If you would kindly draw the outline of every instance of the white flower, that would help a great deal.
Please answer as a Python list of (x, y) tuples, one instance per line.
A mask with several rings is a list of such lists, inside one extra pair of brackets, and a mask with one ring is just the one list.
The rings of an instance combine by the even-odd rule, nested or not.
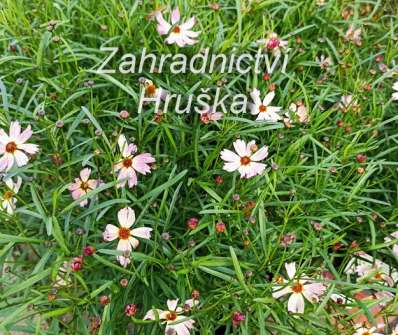
[(250, 178), (262, 174), (266, 167), (266, 164), (258, 162), (264, 159), (268, 156), (268, 148), (269, 147), (265, 146), (257, 150), (257, 147), (254, 140), (246, 144), (243, 140), (238, 140), (233, 143), (236, 153), (233, 152), (225, 148), (221, 153), (221, 159), (225, 161), (223, 169), (229, 172), (232, 172), (238, 170), (242, 178)]
[(273, 297), (277, 299), (285, 295), (290, 294), (288, 302), (288, 311), (294, 313), (304, 313), (304, 309), (305, 303), (304, 297), (311, 302), (318, 302), (321, 295), (325, 292), (326, 288), (323, 284), (315, 282), (305, 278), (295, 278), (296, 274), (296, 267), (294, 262), (292, 263), (285, 263), (285, 267), (290, 281), (288, 282), (282, 278), (281, 282), (285, 285), (276, 285), (273, 289)]
[(262, 101), (260, 97), (260, 93), (258, 89), (254, 89), (250, 94), (254, 103), (250, 103), (249, 107), (252, 115), (258, 115), (256, 120), (261, 121), (276, 122), (282, 118), (278, 113), (281, 109), (281, 107), (274, 107), (269, 105), (275, 97), (275, 93), (273, 91), (268, 93)]
[(392, 88), (392, 89), (397, 92), (395, 92), (392, 94), (392, 98), (394, 101), (398, 101), (398, 82), (395, 82)]
[(361, 326), (362, 325), (357, 325), (356, 328), (356, 332), (352, 335), (384, 335), (381, 333), (376, 332), (376, 327), (369, 328)]
[(130, 263), (130, 259), (127, 257), (132, 250), (138, 247), (140, 241), (135, 238), (151, 239), (151, 234), (152, 228), (140, 227), (141, 228), (129, 229), (134, 224), (135, 220), (135, 214), (134, 210), (129, 207), (121, 209), (118, 213), (118, 219), (120, 227), (110, 224), (107, 225), (105, 230), (103, 234), (103, 239), (106, 241), (112, 241), (116, 239), (119, 239), (117, 250), (121, 251), (125, 254), (122, 256), (117, 256), (118, 261), (122, 266), (126, 266)]
[[(288, 128), (292, 127), (292, 122), (293, 124), (296, 118), (300, 123), (305, 124), (309, 123), (309, 116), (308, 111), (305, 105), (301, 102), (296, 102), (298, 103), (291, 103), (289, 107), (289, 112), (285, 113), (284, 123)], [(291, 113), (295, 114), (295, 118), (294, 116), (292, 121), (292, 118)]]
[(191, 30), (196, 23), (195, 17), (192, 17), (183, 23), (179, 23), (180, 19), (180, 13), (177, 7), (171, 12), (171, 24), (164, 20), (162, 13), (159, 10), (156, 14), (156, 19), (158, 23), (157, 30), (160, 35), (168, 35), (165, 41), (167, 44), (171, 44), (176, 43), (179, 47), (183, 47), (186, 45), (192, 45), (198, 42), (195, 38), (199, 36), (200, 32), (195, 32)]
[(21, 186), (22, 182), (22, 178), (18, 176), (15, 183), (12, 178), (8, 178), (4, 180), (4, 181), (8, 189), (8, 190), (4, 192), (1, 198), (2, 206), (1, 204), (1, 209), (5, 211), (10, 215), (14, 214), (13, 213), (16, 208), (16, 204), (17, 200), (13, 195), (17, 194)]
[(329, 67), (333, 65), (333, 61), (332, 61), (331, 57), (328, 57), (322, 54), (320, 57), (316, 57), (316, 62), (320, 67), (323, 70), (328, 70)]
[[(165, 333), (167, 335), (175, 333), (178, 335), (189, 335), (191, 329), (193, 329), (195, 321), (181, 314), (185, 311), (181, 307), (177, 307), (178, 299), (174, 300), (167, 300), (167, 304), (168, 310), (152, 309), (147, 312), (143, 320), (155, 320), (158, 318), (165, 321), (161, 322), (166, 324)], [(185, 305), (194, 306), (195, 301), (191, 299), (185, 302), (184, 307)]]
[(0, 155), (3, 155), (0, 159), (0, 172), (5, 171), (9, 171), (13, 166), (15, 162), (18, 167), (21, 167), (27, 164), (29, 160), (28, 154), (35, 154), (38, 150), (38, 145), (25, 143), (32, 135), (32, 131), (30, 125), (23, 131), (21, 133), (21, 127), (19, 121), (15, 121), (10, 123), (10, 128), (9, 135), (2, 129), (0, 129)]
[(150, 80), (146, 78), (142, 77), (141, 79), (140, 77), (140, 83), (142, 84), (145, 91), (145, 97), (152, 98), (156, 99), (157, 101), (160, 100), (165, 100), (169, 92), (160, 87), (158, 87)]

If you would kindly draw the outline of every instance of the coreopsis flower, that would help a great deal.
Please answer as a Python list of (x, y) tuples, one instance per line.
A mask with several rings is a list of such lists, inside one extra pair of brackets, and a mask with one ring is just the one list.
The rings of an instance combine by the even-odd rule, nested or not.
[(294, 313), (304, 313), (305, 302), (304, 298), (311, 302), (318, 302), (321, 295), (325, 292), (326, 288), (322, 283), (318, 283), (306, 278), (296, 278), (296, 266), (294, 262), (290, 263), (285, 263), (285, 267), (288, 275), (289, 281), (285, 281), (282, 277), (280, 281), (282, 285), (276, 285), (273, 289), (273, 297), (277, 299), (288, 294), (290, 294), (288, 302), (288, 311)]
[(378, 259), (374, 259), (373, 257), (368, 254), (364, 252), (360, 252), (356, 254), (357, 258), (352, 258), (345, 268), (345, 273), (352, 274), (356, 273), (358, 277), (357, 280), (360, 281), (365, 280), (385, 283), (390, 286), (394, 286), (394, 282), (398, 282), (398, 271), (392, 270), (390, 266)]
[(395, 92), (392, 94), (392, 98), (394, 101), (398, 101), (398, 82), (395, 82), (392, 88)]
[[(100, 180), (93, 179), (89, 179), (91, 173), (91, 169), (89, 168), (84, 168), (84, 169), (80, 171), (80, 175), (79, 178), (75, 178), (75, 181), (69, 186), (69, 190), (71, 193), (72, 197), (75, 201), (79, 199), (93, 190), (100, 186), (101, 182)], [(88, 199), (86, 199), (80, 202), (80, 206), (83, 207), (87, 205), (88, 203)]]
[(139, 80), (143, 87), (145, 92), (145, 97), (163, 100), (165, 100), (169, 92), (160, 87), (158, 87), (150, 80), (146, 78), (143, 77)]
[(134, 249), (138, 247), (140, 241), (136, 238), (151, 239), (151, 234), (152, 228), (143, 227), (131, 229), (131, 227), (135, 221), (135, 213), (133, 209), (129, 207), (121, 209), (118, 213), (118, 219), (120, 227), (110, 224), (107, 225), (103, 234), (103, 239), (106, 241), (112, 241), (116, 239), (119, 239), (117, 250), (121, 251), (125, 254), (117, 256), (117, 259), (121, 265), (125, 267), (130, 263), (130, 259), (128, 257), (129, 253)]
[(322, 54), (320, 57), (316, 57), (316, 62), (319, 66), (321, 69), (325, 71), (329, 69), (329, 67), (333, 65), (333, 62), (331, 58), (332, 57), (326, 56)]
[(397, 325), (392, 332), (391, 335), (398, 335), (398, 325)]
[(376, 327), (373, 327), (369, 328), (364, 326), (358, 325), (357, 324), (355, 331), (356, 332), (352, 335), (383, 335), (382, 333), (378, 333)]
[(17, 200), (14, 195), (17, 194), (20, 188), (22, 183), (22, 179), (18, 176), (15, 183), (12, 178), (8, 178), (4, 180), (4, 181), (8, 189), (6, 190), (0, 198), (1, 202), (1, 209), (5, 211), (10, 215), (11, 215), (15, 212)]
[(200, 31), (195, 32), (191, 30), (196, 22), (195, 17), (191, 17), (186, 21), (180, 24), (180, 12), (177, 6), (171, 13), (171, 24), (166, 21), (163, 17), (162, 13), (159, 10), (156, 14), (157, 26), (157, 30), (160, 35), (168, 35), (165, 41), (167, 44), (171, 44), (176, 43), (179, 47), (183, 47), (186, 45), (192, 45), (198, 42), (195, 38), (199, 37)]
[[(167, 300), (167, 304), (168, 310), (152, 309), (147, 312), (143, 320), (154, 320), (158, 319), (165, 320), (161, 323), (166, 324), (165, 333), (166, 335), (175, 333), (178, 335), (188, 335), (193, 328), (195, 321), (188, 317), (182, 315), (184, 311), (183, 308), (177, 306), (178, 304), (178, 299), (174, 300)], [(184, 305), (190, 305), (192, 299), (188, 300), (190, 301), (186, 301)]]
[(32, 155), (36, 153), (39, 149), (36, 144), (32, 144), (24, 143), (32, 136), (32, 132), (30, 124), (24, 131), (21, 132), (21, 127), (19, 121), (11, 122), (10, 127), (9, 135), (2, 129), (0, 129), (0, 155), (2, 156), (0, 159), (0, 172), (9, 171), (14, 165), (14, 163), (19, 167), (25, 166), (28, 162), (29, 158), (27, 154)]
[[(398, 244), (394, 244), (392, 250), (393, 254), (397, 257), (398, 257)], [(398, 231), (397, 231), (390, 234), (394, 239), (398, 239)], [(385, 237), (384, 240), (385, 242), (389, 242), (393, 240), (389, 237)]]
[(254, 103), (250, 103), (249, 107), (252, 115), (257, 115), (256, 121), (261, 121), (276, 122), (282, 118), (278, 113), (281, 109), (280, 107), (269, 106), (275, 96), (275, 91), (269, 92), (262, 101), (260, 97), (260, 92), (258, 89), (254, 89), (250, 94), (252, 99)]
[(345, 95), (341, 97), (341, 100), (339, 104), (339, 107), (343, 113), (347, 113), (350, 108), (352, 108), (352, 110), (357, 111), (360, 109), (360, 105), (358, 103), (354, 98), (353, 100), (353, 95)]
[(264, 46), (264, 50), (271, 51), (275, 56), (280, 55), (281, 51), (285, 49), (288, 45), (288, 41), (280, 39), (276, 33), (272, 32), (270, 33), (269, 33), (265, 39), (261, 39), (257, 41), (257, 44)]
[(285, 113), (284, 122), (285, 126), (289, 128), (293, 127), (293, 123), (294, 123), (296, 119), (299, 123), (304, 124), (308, 124), (309, 120), (309, 114), (306, 106), (300, 101), (299, 101), (295, 103), (291, 103), (289, 107), (289, 112)]
[(238, 170), (240, 174), (241, 178), (250, 178), (262, 174), (266, 167), (266, 164), (258, 162), (265, 159), (268, 155), (268, 146), (265, 146), (257, 150), (257, 147), (254, 140), (246, 144), (246, 142), (242, 140), (238, 139), (233, 143), (236, 153), (233, 152), (227, 149), (222, 150), (221, 155), (221, 159), (225, 161), (223, 169), (229, 172), (232, 172)]
[(151, 172), (151, 167), (149, 164), (156, 162), (154, 158), (150, 153), (143, 153), (136, 156), (137, 148), (135, 144), (129, 144), (123, 134), (118, 137), (118, 144), (122, 155), (122, 159), (115, 166), (113, 171), (118, 172), (118, 183), (117, 187), (124, 187), (128, 181), (129, 188), (133, 188), (138, 182), (136, 171), (144, 175)]
[(207, 109), (199, 112), (200, 116), (200, 119), (201, 123), (205, 124), (209, 124), (208, 123), (220, 120), (223, 116), (223, 113), (221, 112), (214, 112), (211, 107)]
[(355, 29), (354, 25), (351, 24), (345, 35), (345, 39), (348, 41), (350, 41), (356, 45), (359, 46), (363, 45), (362, 44), (362, 38), (361, 40), (362, 29), (360, 28)]

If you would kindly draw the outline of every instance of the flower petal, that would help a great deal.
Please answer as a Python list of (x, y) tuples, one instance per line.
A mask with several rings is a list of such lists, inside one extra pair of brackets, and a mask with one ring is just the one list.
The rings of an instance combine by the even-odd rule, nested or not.
[(129, 228), (134, 224), (135, 220), (135, 213), (133, 209), (129, 207), (125, 207), (125, 208), (119, 210), (118, 213), (118, 219), (120, 226), (125, 228)]
[(103, 233), (103, 239), (106, 241), (112, 241), (118, 238), (119, 234), (119, 228), (111, 224), (108, 224), (106, 227), (104, 232)]
[(132, 236), (141, 238), (146, 239), (150, 239), (151, 237), (151, 233), (153, 229), (151, 228), (143, 227), (138, 228), (132, 229), (131, 234)]
[(300, 314), (304, 313), (304, 304), (305, 304), (303, 296), (301, 294), (293, 293), (290, 297), (288, 301), (288, 311), (294, 313), (300, 313)]

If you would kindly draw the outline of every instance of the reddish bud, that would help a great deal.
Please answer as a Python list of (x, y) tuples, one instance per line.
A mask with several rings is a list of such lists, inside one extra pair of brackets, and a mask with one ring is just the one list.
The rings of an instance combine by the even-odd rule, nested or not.
[(222, 177), (218, 175), (215, 177), (215, 183), (218, 185), (222, 184), (224, 182)]
[(198, 300), (200, 296), (200, 292), (197, 290), (193, 290), (191, 294), (192, 299)]
[(103, 296), (100, 296), (99, 300), (100, 304), (105, 306), (106, 305), (110, 303), (110, 297), (106, 295), (101, 295)]
[(134, 316), (137, 312), (138, 310), (137, 305), (133, 304), (127, 304), (125, 307), (124, 312), (126, 316), (130, 317)]
[(224, 233), (226, 229), (226, 226), (224, 222), (220, 221), (218, 221), (215, 226), (216, 232), (219, 233)]
[(94, 247), (90, 245), (89, 245), (85, 247), (83, 252), (84, 254), (84, 256), (92, 256), (96, 251), (95, 247)]
[(363, 154), (358, 154), (356, 157), (357, 162), (360, 163), (365, 163), (367, 159), (367, 156)]
[(81, 270), (83, 267), (83, 258), (79, 256), (72, 259), (70, 266), (71, 266), (72, 271), (76, 272)]
[(199, 221), (197, 218), (193, 217), (193, 218), (188, 219), (186, 223), (188, 228), (188, 229), (193, 230), (197, 228)]
[(245, 319), (245, 315), (238, 311), (237, 312), (233, 312), (232, 317), (232, 321), (233, 327), (238, 327)]

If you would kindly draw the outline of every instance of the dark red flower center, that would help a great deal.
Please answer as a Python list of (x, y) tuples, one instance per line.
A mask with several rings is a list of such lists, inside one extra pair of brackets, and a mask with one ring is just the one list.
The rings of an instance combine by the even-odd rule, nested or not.
[(89, 182), (82, 181), (80, 185), (80, 188), (85, 191), (89, 190), (90, 189), (91, 189), (88, 183)]
[(173, 311), (169, 311), (166, 316), (166, 318), (168, 321), (172, 321), (176, 320), (177, 316), (177, 313)]
[(298, 282), (294, 284), (291, 288), (294, 293), (302, 293), (304, 289), (304, 286), (300, 283)]
[(260, 113), (265, 112), (266, 112), (267, 108), (265, 105), (260, 105), (259, 107), (259, 111)]
[(176, 34), (180, 33), (181, 30), (179, 26), (175, 26), (172, 31), (174, 33), (178, 33)]
[(147, 86), (146, 89), (146, 94), (149, 96), (154, 96), (156, 92), (156, 86), (152, 84), (151, 84)]
[(246, 156), (242, 157), (241, 158), (241, 164), (244, 165), (248, 165), (251, 161), (250, 157)]
[(132, 166), (132, 160), (131, 158), (127, 158), (123, 160), (123, 166), (126, 168), (128, 168)]
[(130, 230), (129, 228), (122, 227), (118, 229), (120, 230), (119, 231), (118, 234), (120, 239), (124, 240), (128, 240), (130, 236)]
[(6, 152), (10, 153), (14, 153), (17, 149), (17, 146), (15, 142), (9, 142), (6, 146), (5, 148)]

